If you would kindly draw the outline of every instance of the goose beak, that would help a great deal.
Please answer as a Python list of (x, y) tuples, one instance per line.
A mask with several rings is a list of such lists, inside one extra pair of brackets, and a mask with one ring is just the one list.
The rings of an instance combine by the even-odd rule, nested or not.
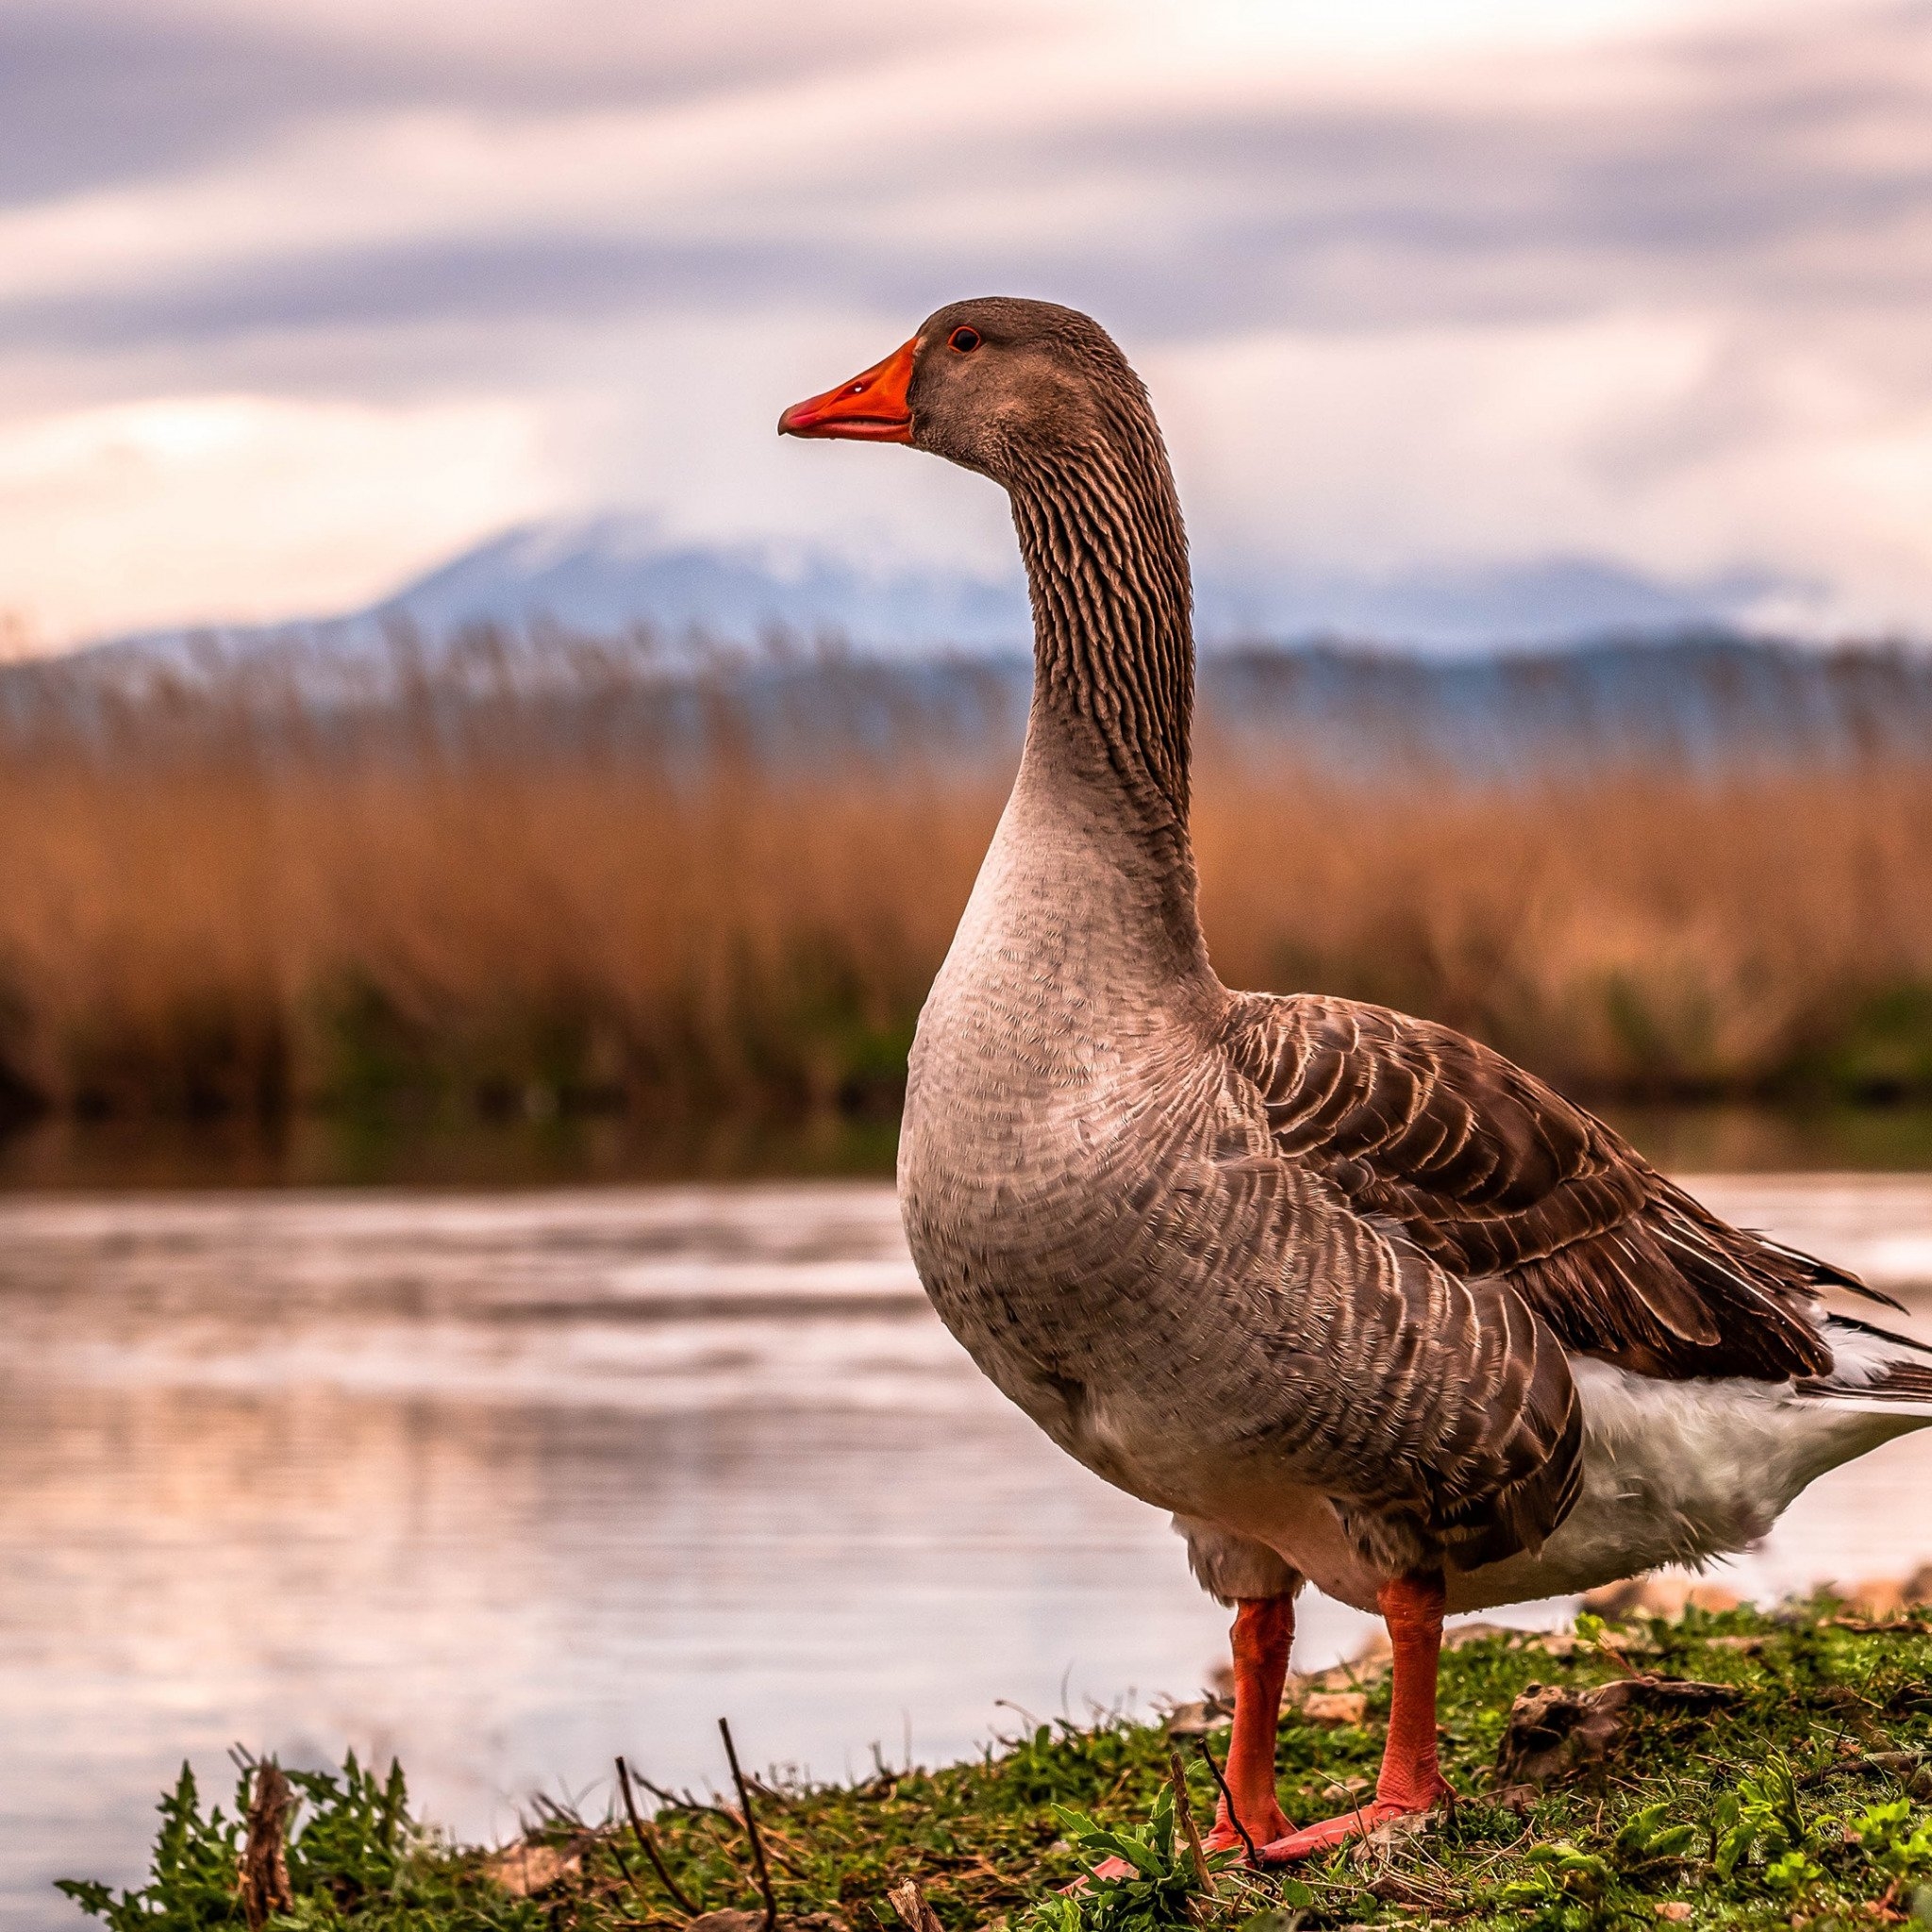
[(786, 409), (778, 420), (778, 434), (808, 438), (834, 438), (910, 443), (911, 415), (908, 397), (916, 343), (909, 341), (882, 361), (838, 387)]

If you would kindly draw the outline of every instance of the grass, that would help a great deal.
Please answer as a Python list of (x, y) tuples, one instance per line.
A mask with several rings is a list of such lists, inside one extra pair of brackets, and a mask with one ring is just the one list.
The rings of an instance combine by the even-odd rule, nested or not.
[[(1166, 1732), (1117, 1717), (1040, 1726), (952, 1768), (890, 1770), (853, 1787), (768, 1780), (755, 1798), (783, 1915), (827, 1913), (858, 1932), (893, 1924), (887, 1888), (916, 1878), (946, 1928), (1006, 1924), (1015, 1932), (1152, 1932), (1172, 1924), (1285, 1932), (1294, 1926), (1437, 1924), (1554, 1932), (1611, 1932), (1677, 1921), (1700, 1927), (1848, 1927), (1932, 1922), (1932, 1774), (1917, 1767), (1932, 1757), (1932, 1624), (1861, 1624), (1826, 1599), (1768, 1616), (1748, 1609), (1641, 1624), (1608, 1641), (1585, 1624), (1580, 1641), (1490, 1635), (1448, 1653), (1442, 1674), (1442, 1764), (1461, 1802), (1424, 1834), (1263, 1878), (1222, 1868), (1212, 1899), (1201, 1895), (1173, 1822)], [(679, 1926), (686, 1923), (621, 1823), (542, 1807), (517, 1860), (449, 1844), (409, 1819), (400, 1772), (377, 1779), (352, 1763), (340, 1773), (308, 1774), (289, 1861), (297, 1903), (273, 1925), (422, 1932)], [(1492, 1772), (1510, 1701), (1529, 1683), (1593, 1686), (1623, 1673), (1626, 1651), (1647, 1670), (1739, 1687), (1738, 1701), (1710, 1714), (1642, 1716), (1604, 1762), (1534, 1790), (1497, 1791)], [(242, 1924), (234, 1894), (238, 1826), (202, 1804), (188, 1773), (165, 1800), (152, 1881), (127, 1895), (73, 1883), (66, 1890), (115, 1932), (174, 1932)], [(651, 1825), (673, 1880), (703, 1910), (758, 1907), (741, 1824), (723, 1802), (660, 1793)], [(1284, 1802), (1291, 1817), (1326, 1816), (1374, 1774), (1387, 1707), (1387, 1682), (1372, 1682), (1363, 1721), (1337, 1726), (1285, 1715), (1277, 1744)], [(1063, 1893), (1098, 1857), (1125, 1849), (1141, 1876)], [(1211, 1809), (1210, 1775), (1197, 1758), (1187, 1769), (1188, 1803), (1204, 1824)]]
[[(0, 1111), (79, 1119), (627, 1115), (664, 1121), (892, 1119), (912, 1029), (1005, 795), (1013, 724), (997, 679), (947, 685), (943, 703), (883, 667), (827, 662), (774, 688), (736, 670), (670, 678), (641, 645), (570, 646), (518, 669), (486, 640), (428, 668), (408, 656), (324, 691), (268, 668), (118, 683), (105, 674), (14, 668), (0, 693)], [(1589, 1100), (1906, 1101), (1932, 1097), (1932, 761), (1889, 749), (1811, 762), (1566, 748), (1480, 775), (1401, 755), (1394, 719), (1389, 754), (1358, 774), (1231, 732), (1209, 712), (1202, 727), (1196, 824), (1205, 921), (1218, 967), (1231, 984), (1281, 991), (1313, 987), (1384, 1001), (1470, 1029)]]

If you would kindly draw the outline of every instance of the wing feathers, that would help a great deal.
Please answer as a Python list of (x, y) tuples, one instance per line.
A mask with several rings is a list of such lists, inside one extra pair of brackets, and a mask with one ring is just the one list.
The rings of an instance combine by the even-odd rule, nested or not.
[(1360, 1300), (1327, 1340), (1374, 1400), (1357, 1451), (1378, 1440), (1376, 1456), (1353, 1455), (1363, 1538), (1407, 1536), (1467, 1569), (1539, 1546), (1568, 1510), (1579, 1485), (1581, 1414), (1568, 1366), (1571, 1354), (1591, 1354), (1656, 1378), (1740, 1377), (1790, 1382), (1804, 1395), (1898, 1414), (1932, 1413), (1932, 1354), (1840, 1319), (1841, 1374), (1821, 1326), (1823, 1288), (1873, 1293), (1854, 1276), (1783, 1245), (1729, 1226), (1654, 1170), (1613, 1131), (1493, 1052), (1451, 1030), (1373, 1007), (1314, 996), (1234, 999), (1223, 1046), (1265, 1109), (1275, 1161), (1313, 1177), (1357, 1234), (1382, 1233), (1394, 1269), (1356, 1274)]
[(1460, 1277), (1498, 1276), (1567, 1346), (1658, 1377), (1737, 1375), (1774, 1380), (1824, 1374), (1831, 1357), (1816, 1328), (1817, 1294), (1827, 1286), (1872, 1293), (1852, 1274), (1723, 1223), (1657, 1173), (1614, 1132), (1506, 1059), (1453, 1030), (1366, 1005), (1307, 995), (1284, 999), (1254, 995), (1235, 1001), (1226, 1044), (1233, 1061), (1258, 1090), (1278, 1152), (1323, 1175), (1357, 1211), (1395, 1224), (1442, 1269)]

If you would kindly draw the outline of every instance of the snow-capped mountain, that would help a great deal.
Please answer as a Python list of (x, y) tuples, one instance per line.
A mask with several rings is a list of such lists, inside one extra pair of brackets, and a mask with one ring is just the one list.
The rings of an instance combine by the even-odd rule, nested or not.
[[(822, 556), (783, 564), (755, 549), (667, 542), (649, 522), (609, 516), (590, 522), (540, 525), (505, 532), (394, 593), (374, 614), (407, 617), (429, 636), (482, 621), (521, 625), (541, 617), (577, 631), (612, 631), (644, 619), (671, 637), (692, 630), (743, 643), (778, 625), (801, 635), (839, 634), (864, 650), (895, 654), (943, 646), (969, 651), (1017, 648), (1031, 635), (1024, 586), (1016, 559), (1008, 574), (986, 579), (933, 568), (870, 573)], [(1376, 579), (1201, 568), (1197, 589), (1200, 635), (1208, 643), (1323, 635), (1372, 639), (1428, 648), (1468, 649), (1739, 620), (1773, 586), (1739, 576), (1677, 587), (1589, 559), (1557, 558), (1505, 570), (1417, 570)]]
[(824, 557), (807, 557), (788, 565), (754, 550), (666, 541), (650, 523), (609, 516), (590, 522), (530, 525), (504, 532), (400, 590), (368, 614), (379, 618), (406, 617), (427, 636), (487, 621), (520, 626), (542, 619), (579, 632), (610, 633), (645, 621), (672, 639), (691, 632), (744, 643), (778, 628), (808, 637), (835, 634), (866, 650), (918, 651), (944, 645), (967, 650), (1013, 648), (1031, 634), (1024, 581), (1017, 567), (1006, 577), (984, 579), (937, 571), (870, 574)]
[[(930, 565), (866, 568), (823, 554), (785, 558), (753, 546), (714, 545), (672, 539), (648, 519), (616, 515), (527, 525), (501, 532), (363, 609), (290, 626), (214, 627), (231, 652), (300, 630), (312, 643), (347, 653), (376, 646), (401, 622), (432, 642), (482, 624), (521, 630), (543, 624), (579, 634), (608, 635), (648, 624), (673, 647), (687, 639), (752, 645), (779, 629), (804, 641), (836, 636), (866, 654), (892, 656), (1022, 651), (1031, 634), (1025, 591), (1017, 558), (1006, 574), (983, 577)], [(1337, 637), (1429, 651), (1468, 652), (1709, 625), (1748, 627), (1768, 596), (1803, 590), (1740, 574), (1686, 584), (1665, 583), (1602, 560), (1559, 558), (1496, 569), (1429, 568), (1371, 577), (1225, 567), (1208, 558), (1197, 570), (1198, 631), (1205, 645)], [(114, 641), (165, 653), (180, 647), (192, 634), (185, 630)]]

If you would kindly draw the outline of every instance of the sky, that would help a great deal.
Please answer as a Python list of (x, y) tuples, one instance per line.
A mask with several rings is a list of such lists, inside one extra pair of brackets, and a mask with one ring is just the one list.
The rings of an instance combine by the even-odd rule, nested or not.
[(993, 487), (907, 450), (778, 442), (777, 409), (877, 359), (942, 301), (988, 291), (1049, 296), (1097, 314), (1148, 378), (1169, 435), (1202, 568), (1252, 591), (1259, 623), (1285, 583), (1344, 602), (1365, 585), (1486, 585), (1573, 567), (1631, 575), (1747, 620), (1817, 635), (1932, 632), (1932, 5), (1829, 0), (995, 0), (910, 8), (901, 0), (0, 0), (0, 608), (13, 649), (195, 620), (257, 621), (352, 608), (508, 525), (623, 510), (682, 541), (885, 568), (1009, 569), (1012, 536)]

